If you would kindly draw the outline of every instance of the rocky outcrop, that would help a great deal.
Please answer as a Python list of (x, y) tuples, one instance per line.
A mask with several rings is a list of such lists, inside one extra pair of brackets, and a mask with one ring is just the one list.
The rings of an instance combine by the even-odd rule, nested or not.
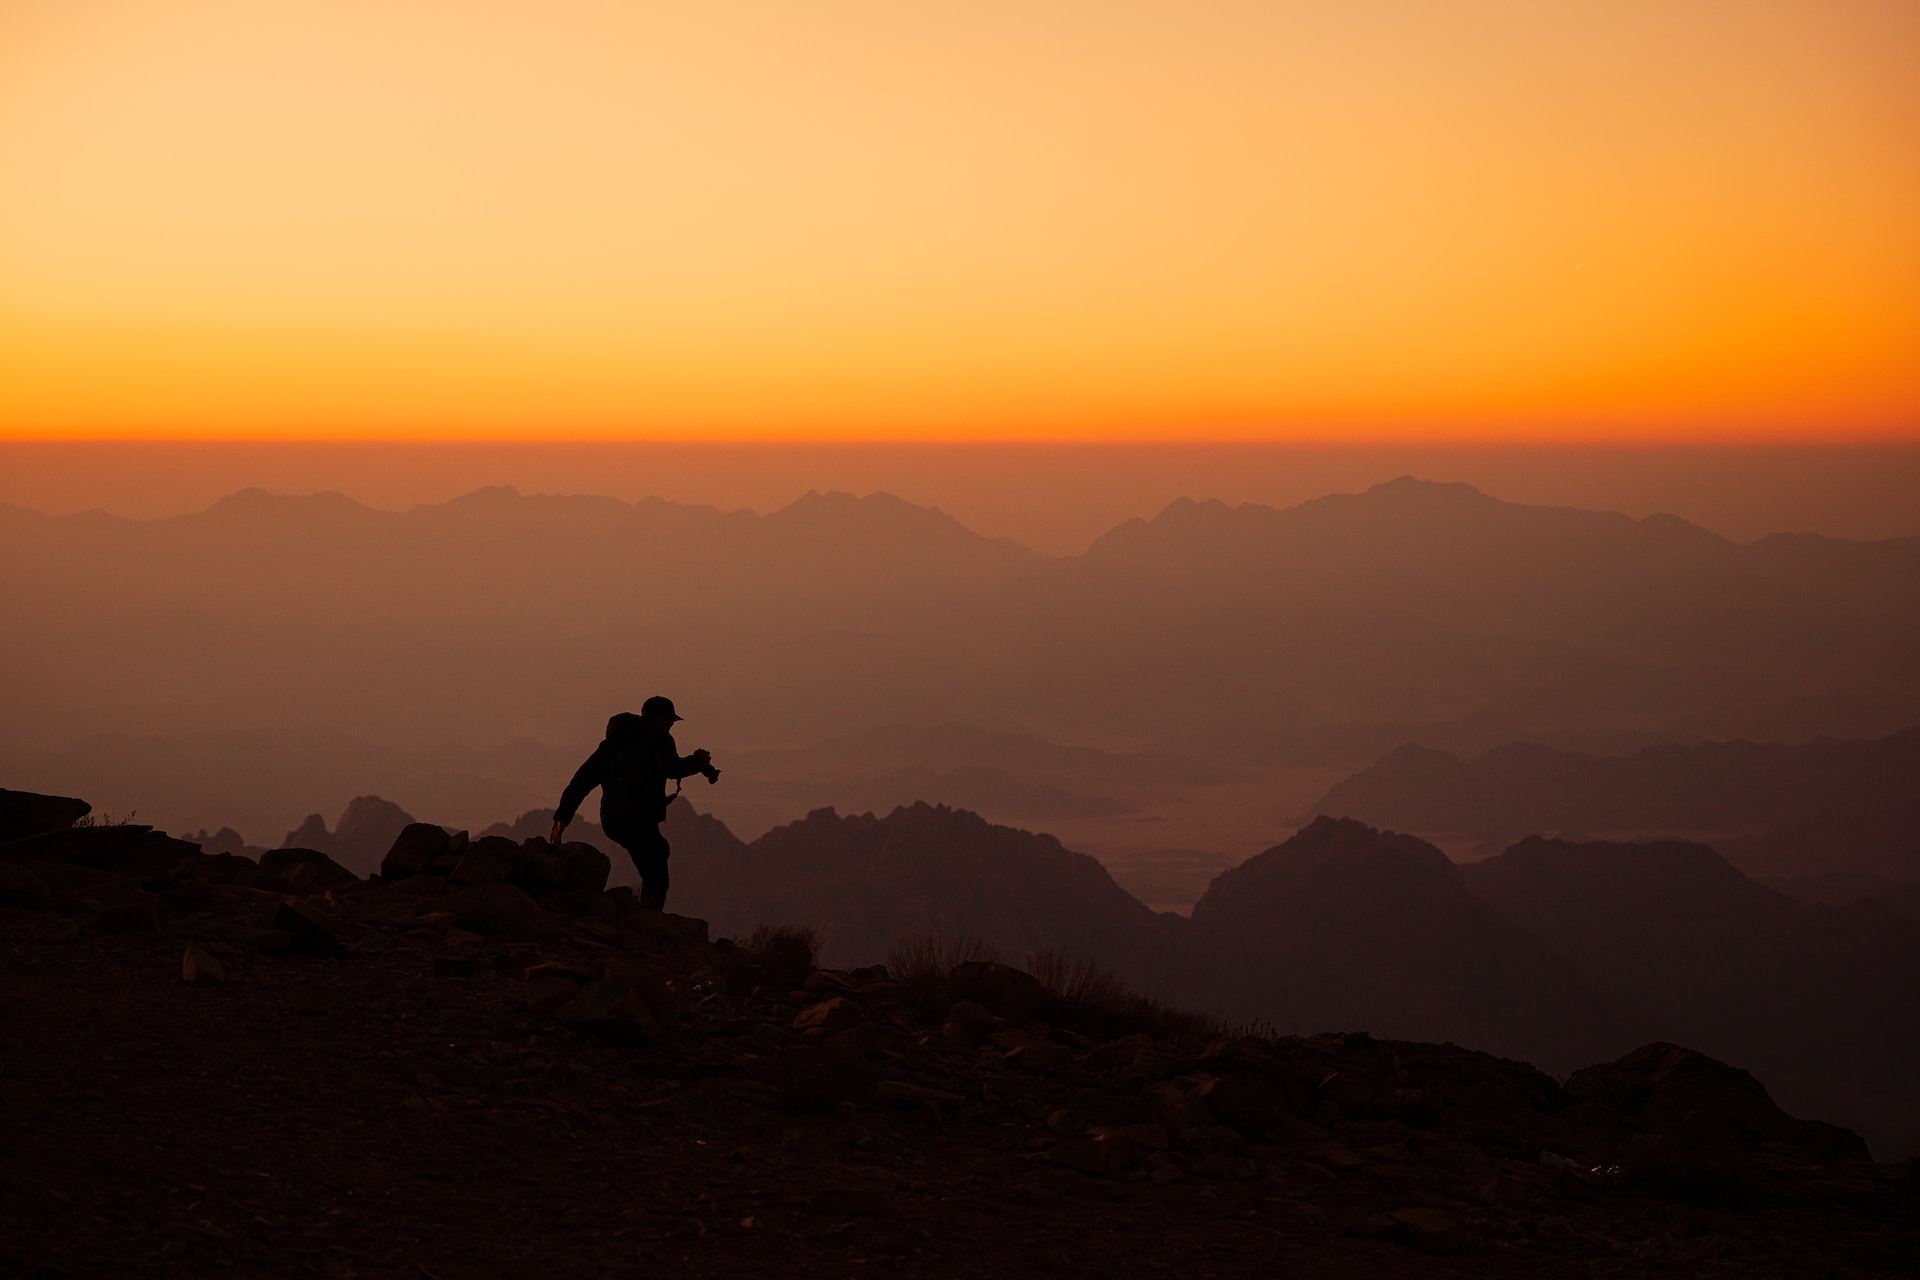
[(91, 812), (91, 804), (76, 798), (0, 789), (0, 842), (7, 842), (69, 828)]

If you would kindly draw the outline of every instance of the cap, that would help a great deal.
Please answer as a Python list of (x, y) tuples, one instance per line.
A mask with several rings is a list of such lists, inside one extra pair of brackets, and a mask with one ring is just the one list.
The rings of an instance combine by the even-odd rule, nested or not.
[(682, 719), (676, 712), (672, 701), (666, 697), (657, 695), (647, 699), (642, 705), (641, 714), (647, 717), (663, 717), (669, 721), (678, 721)]

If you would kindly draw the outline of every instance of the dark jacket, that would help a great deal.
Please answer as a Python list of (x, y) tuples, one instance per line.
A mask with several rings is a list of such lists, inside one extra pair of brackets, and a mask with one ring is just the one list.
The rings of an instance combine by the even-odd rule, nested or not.
[(693, 759), (680, 756), (670, 733), (631, 713), (620, 713), (609, 719), (605, 739), (579, 768), (564, 791), (555, 820), (570, 823), (588, 792), (597, 786), (602, 788), (601, 822), (611, 840), (624, 843), (624, 836), (644, 834), (644, 827), (661, 823), (666, 812), (665, 782), (686, 778), (699, 771)]

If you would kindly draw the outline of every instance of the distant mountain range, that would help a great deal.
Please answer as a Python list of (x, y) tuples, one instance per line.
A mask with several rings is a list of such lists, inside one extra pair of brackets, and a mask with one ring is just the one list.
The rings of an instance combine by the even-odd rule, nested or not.
[(1920, 884), (1920, 727), (1872, 741), (1819, 740), (1799, 745), (1726, 742), (1659, 746), (1619, 757), (1598, 758), (1536, 745), (1508, 745), (1467, 762), (1445, 752), (1407, 744), (1331, 789), (1311, 810), (1444, 839), (1476, 841), (1489, 853), (1528, 832), (1571, 836), (1684, 837), (1707, 840), (1741, 868), (1754, 875), (1809, 876), (1850, 873)]
[(576, 744), (610, 712), (666, 688), (698, 715), (700, 730), (732, 744), (817, 742), (884, 724), (983, 724), (1063, 741), (1161, 749), (1226, 769), (1248, 759), (1359, 763), (1407, 739), (1476, 750), (1518, 738), (1639, 745), (1663, 739), (1884, 734), (1920, 718), (1920, 538), (1860, 544), (1786, 534), (1739, 546), (1679, 520), (1519, 506), (1458, 486), (1405, 479), (1284, 509), (1185, 502), (1111, 531), (1080, 557), (1048, 558), (885, 495), (812, 494), (772, 515), (493, 489), (395, 515), (340, 498), (238, 493), (199, 515), (149, 521), (0, 510), (0, 594), (21, 602), (0, 639), (3, 751), (104, 733), (162, 734), (308, 724), (380, 742), (494, 741), (505, 735)]

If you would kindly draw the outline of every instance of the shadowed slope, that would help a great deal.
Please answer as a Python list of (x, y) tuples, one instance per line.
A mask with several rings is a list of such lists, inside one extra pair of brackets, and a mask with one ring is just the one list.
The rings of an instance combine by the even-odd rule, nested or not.
[(1540, 938), (1604, 989), (1645, 1009), (1705, 1053), (1746, 1065), (1770, 1082), (1790, 1106), (1842, 1117), (1884, 1141), (1904, 1126), (1920, 1129), (1920, 1015), (1920, 927), (1873, 904), (1836, 908), (1800, 903), (1750, 880), (1705, 845), (1677, 842), (1644, 844), (1580, 843), (1530, 838), (1494, 858), (1460, 869), (1467, 888), (1512, 922)]
[(902, 938), (927, 934), (986, 942), (1015, 964), (1048, 947), (1105, 966), (1151, 994), (1190, 1001), (1193, 965), (1181, 919), (1156, 914), (1117, 886), (1096, 859), (1066, 850), (1054, 838), (989, 824), (972, 813), (915, 803), (882, 817), (819, 811), (744, 845), (712, 819), (675, 804), (666, 829), (673, 846), (674, 903), (711, 920), (718, 932), (744, 935), (760, 923), (808, 924), (821, 930), (825, 955), (844, 963), (876, 963)]
[(1359, 823), (1320, 818), (1285, 843), (1218, 877), (1194, 909), (1191, 926), (1212, 952), (1220, 993), (1231, 1010), (1294, 1034), (1351, 1027), (1386, 1035), (1452, 1040), (1559, 1069), (1622, 1052), (1645, 1037), (1649, 1022), (1595, 986), (1533, 935), (1503, 919), (1468, 892), (1456, 869), (1440, 851), (1412, 837), (1374, 830)]

